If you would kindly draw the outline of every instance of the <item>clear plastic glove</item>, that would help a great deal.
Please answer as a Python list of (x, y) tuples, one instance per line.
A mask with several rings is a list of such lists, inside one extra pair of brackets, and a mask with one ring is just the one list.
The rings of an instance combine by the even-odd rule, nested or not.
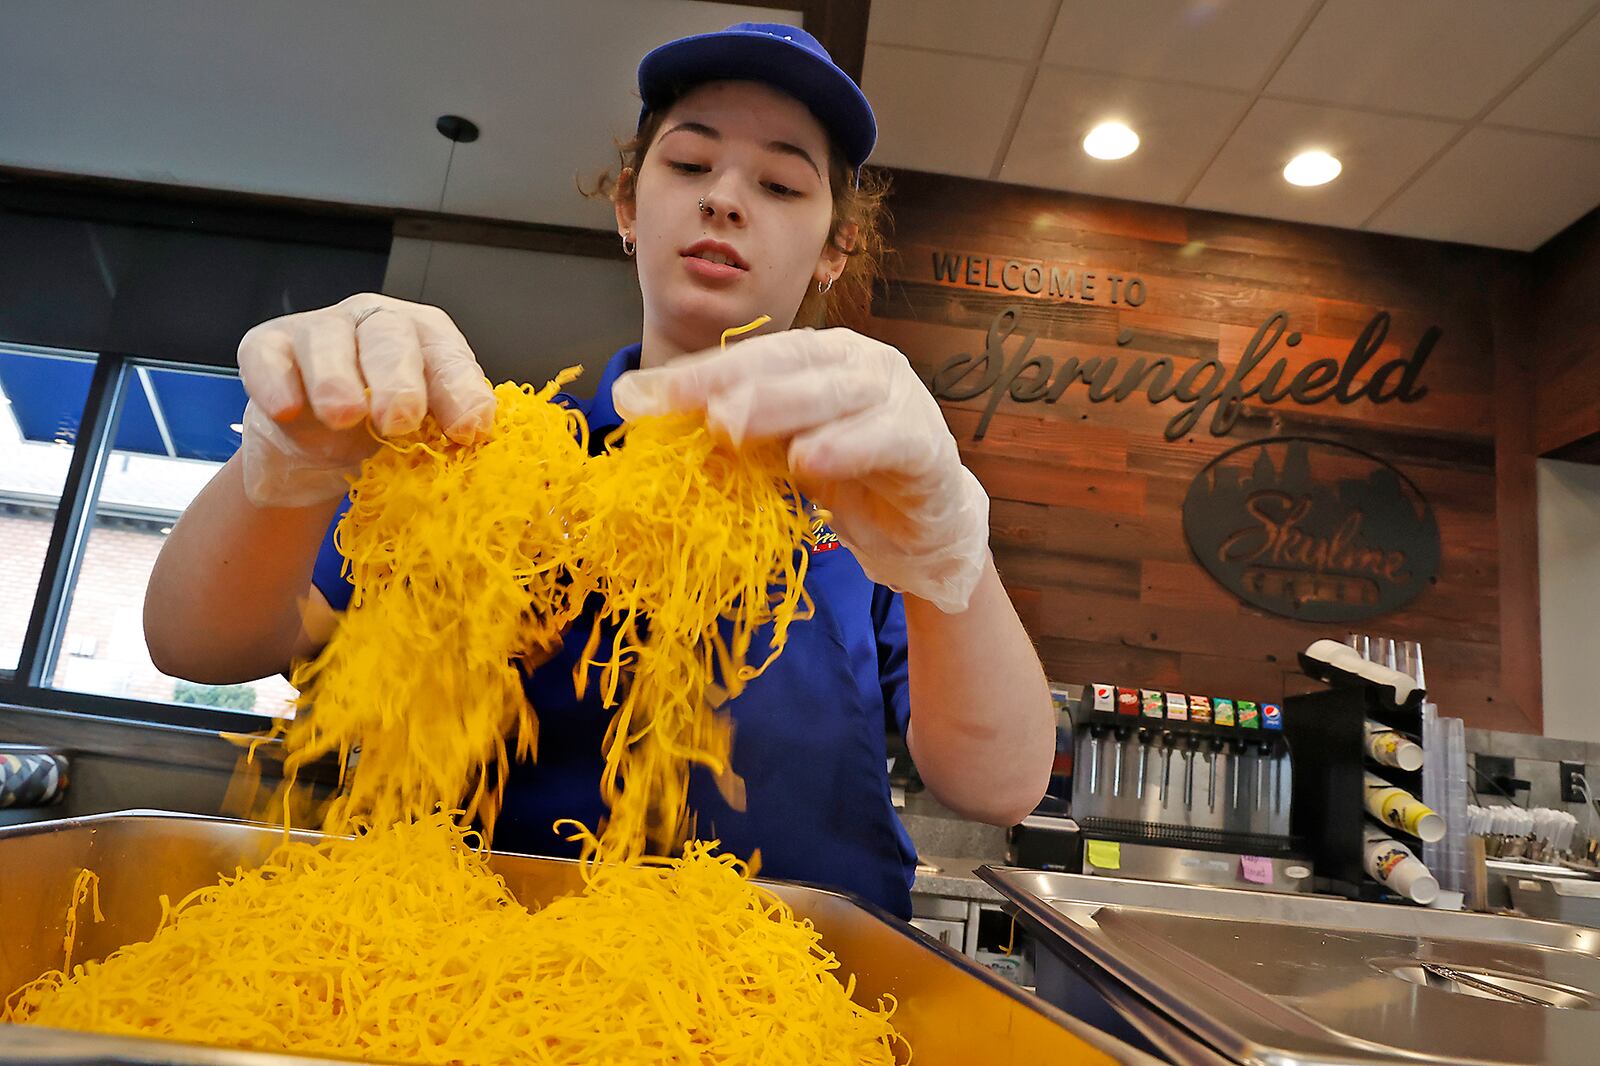
[(439, 308), (368, 293), (354, 295), (330, 307), (278, 317), (251, 328), (241, 342), (237, 359), (249, 401), (244, 414), (241, 451), (246, 495), (259, 507), (306, 507), (340, 498), (362, 462), (378, 446), (366, 423), (385, 436), (410, 433), (432, 412), (452, 439), (469, 443), (491, 430), (496, 400), (468, 344), (449, 316)]
[(966, 609), (988, 558), (988, 497), (976, 478), (962, 465), (956, 444), (934, 399), (899, 350), (846, 329), (800, 329), (749, 338), (721, 351), (685, 356), (662, 367), (626, 373), (615, 382), (612, 400), (624, 418), (675, 412), (703, 412), (709, 425), (737, 444), (754, 439), (788, 440), (788, 464), (804, 492), (832, 512), (832, 527), (874, 581), (929, 601), (950, 614)]

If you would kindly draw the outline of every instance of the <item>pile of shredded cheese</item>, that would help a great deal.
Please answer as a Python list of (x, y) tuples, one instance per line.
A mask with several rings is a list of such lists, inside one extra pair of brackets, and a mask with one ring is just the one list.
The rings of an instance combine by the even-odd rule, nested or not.
[[(811, 612), (802, 584), (809, 556), (802, 543), (812, 531), (777, 445), (736, 454), (715, 442), (704, 426), (684, 418), (652, 418), (633, 423), (623, 446), (594, 459), (578, 492), (576, 534), (585, 566), (604, 597), (603, 617), (617, 633), (608, 646), (598, 645), (603, 626), (595, 626), (582, 661), (601, 666), (598, 681), (606, 706), (617, 705), (604, 742), (606, 764), (600, 787), (611, 813), (596, 842), (602, 860), (630, 862), (648, 853), (667, 854), (684, 838), (689, 766), (707, 766), (735, 806), (741, 806), (739, 784), (730, 767), (731, 729), (714, 707), (737, 693), (782, 651), (790, 622)], [(770, 651), (756, 645), (761, 628), (771, 621)]]
[(508, 383), (496, 387), (497, 415), (491, 439), (472, 447), (449, 442), (431, 416), (415, 434), (385, 442), (364, 465), (335, 536), (354, 588), (349, 607), (322, 653), (293, 672), (301, 713), (286, 730), (283, 801), (290, 800), (299, 768), (332, 754), (345, 771), (358, 744), (361, 757), (318, 822), (328, 831), (343, 832), (357, 819), (379, 826), (429, 813), (436, 805), (459, 806), (491, 825), (509, 761), (508, 737), (524, 758), (536, 752), (537, 720), (525, 698), (516, 660), (539, 662), (579, 612), (592, 582), (579, 566), (568, 515), (589, 460), (582, 417), (549, 401), (573, 371), (537, 390)]
[[(542, 389), (498, 385), (495, 433), (488, 442), (468, 447), (450, 442), (431, 418), (413, 435), (386, 442), (364, 466), (336, 536), (355, 588), (349, 609), (323, 652), (293, 675), (306, 712), (287, 728), (282, 820), (289, 820), (294, 775), (308, 761), (335, 755), (344, 768), (358, 743), (361, 756), (319, 822), (327, 831), (345, 832), (355, 819), (374, 826), (426, 814), (437, 805), (462, 806), (491, 836), (512, 754), (537, 761), (537, 708), (527, 705), (516, 663), (531, 668), (548, 657), (591, 596), (602, 606), (573, 680), (582, 694), (595, 667), (605, 705), (615, 710), (605, 742), (602, 793), (612, 813), (597, 835), (598, 859), (620, 861), (673, 853), (686, 834), (688, 767), (705, 765), (737, 802), (739, 786), (730, 769), (731, 728), (712, 708), (736, 694), (782, 649), (789, 624), (811, 610), (803, 589), (812, 525), (777, 442), (732, 450), (692, 417), (640, 418), (602, 453), (591, 457), (582, 414), (549, 401), (576, 372), (569, 370)], [(770, 624), (770, 646), (758, 664), (745, 663), (759, 632)]]
[[(857, 1005), (813, 926), (752, 881), (753, 864), (685, 839), (689, 769), (704, 765), (736, 801), (729, 722), (715, 710), (781, 653), (789, 624), (810, 610), (802, 587), (812, 526), (777, 445), (732, 451), (692, 418), (639, 419), (602, 454), (590, 456), (583, 416), (550, 401), (571, 370), (542, 389), (500, 384), (494, 435), (471, 447), (450, 442), (430, 418), (413, 436), (386, 442), (364, 466), (336, 535), (354, 586), (350, 608), (324, 652), (295, 671), (304, 711), (285, 731), (285, 783), (270, 809), (286, 826), (307, 816), (335, 835), (316, 844), (286, 842), (265, 862), (164, 906), (158, 933), (103, 960), (72, 965), (78, 909), (98, 887), (89, 870), (74, 885), (63, 964), (10, 996), (3, 1020), (275, 1051), (426, 1063), (896, 1063), (910, 1054), (889, 1020), (895, 1004)], [(570, 831), (583, 844), (585, 889), (530, 913), (488, 867), (485, 851), (513, 756), (537, 761), (537, 708), (527, 706), (520, 671), (545, 661), (587, 604), (599, 614), (573, 680), (598, 686), (612, 717), (604, 743), (606, 823)], [(332, 755), (341, 765), (340, 791), (321, 810), (309, 811), (294, 776), (307, 762)]]
[(264, 863), (167, 905), (155, 936), (65, 974), (49, 973), (10, 996), (5, 1021), (290, 1053), (426, 1063), (699, 1063), (890, 1064), (906, 1054), (888, 1019), (892, 1002), (871, 1010), (854, 1003), (815, 929), (750, 880), (740, 862), (697, 842), (670, 863), (592, 866), (587, 889), (531, 913), (514, 899), (469, 835), (443, 814), (356, 837), (284, 844)]

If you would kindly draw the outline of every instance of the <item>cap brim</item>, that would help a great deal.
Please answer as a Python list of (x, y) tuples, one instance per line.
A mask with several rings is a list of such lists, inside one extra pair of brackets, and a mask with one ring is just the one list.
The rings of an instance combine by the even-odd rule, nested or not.
[(854, 81), (836, 67), (798, 44), (762, 32), (727, 31), (681, 38), (653, 49), (639, 65), (639, 85), (645, 112), (661, 108), (690, 86), (712, 80), (749, 80), (773, 85), (804, 103), (835, 138), (852, 167), (859, 167), (870, 155), (876, 140), (876, 123), (869, 102)]

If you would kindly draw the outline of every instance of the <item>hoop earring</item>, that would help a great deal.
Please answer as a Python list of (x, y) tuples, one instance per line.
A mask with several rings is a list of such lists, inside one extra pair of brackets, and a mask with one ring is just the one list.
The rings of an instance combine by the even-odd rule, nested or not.
[(831, 276), (824, 282), (818, 282), (817, 288), (818, 294), (826, 294), (831, 288), (834, 280)]
[(621, 241), (623, 250), (627, 256), (634, 256), (636, 249), (636, 243), (631, 234), (622, 234)]

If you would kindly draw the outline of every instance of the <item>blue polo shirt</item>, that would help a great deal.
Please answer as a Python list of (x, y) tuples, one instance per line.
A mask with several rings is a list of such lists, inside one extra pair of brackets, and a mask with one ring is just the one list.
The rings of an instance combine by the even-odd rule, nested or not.
[[(746, 858), (759, 848), (763, 876), (811, 882), (855, 893), (907, 919), (916, 853), (890, 801), (885, 732), (904, 733), (910, 718), (906, 627), (901, 596), (870, 580), (847, 548), (827, 536), (812, 552), (806, 584), (816, 606), (813, 618), (792, 624), (785, 652), (726, 707), (736, 724), (732, 764), (745, 783), (745, 809), (732, 810), (705, 770), (693, 770), (689, 796), (697, 835)], [(498, 850), (557, 856), (575, 856), (576, 848), (550, 830), (557, 818), (575, 818), (595, 828), (607, 811), (599, 793), (603, 739), (610, 712), (601, 705), (598, 684), (590, 683), (584, 698), (575, 696), (572, 672), (595, 620), (592, 602), (568, 632), (557, 655), (524, 676), (525, 690), (540, 722), (536, 761), (517, 765), (509, 778), (494, 843)], [(623, 422), (611, 402), (612, 383), (624, 372), (638, 367), (640, 348), (634, 344), (616, 353), (607, 364), (592, 400), (559, 397), (589, 419), (592, 449), (603, 449), (605, 436)], [(315, 566), (314, 583), (335, 609), (344, 610), (352, 592), (330, 528)]]

